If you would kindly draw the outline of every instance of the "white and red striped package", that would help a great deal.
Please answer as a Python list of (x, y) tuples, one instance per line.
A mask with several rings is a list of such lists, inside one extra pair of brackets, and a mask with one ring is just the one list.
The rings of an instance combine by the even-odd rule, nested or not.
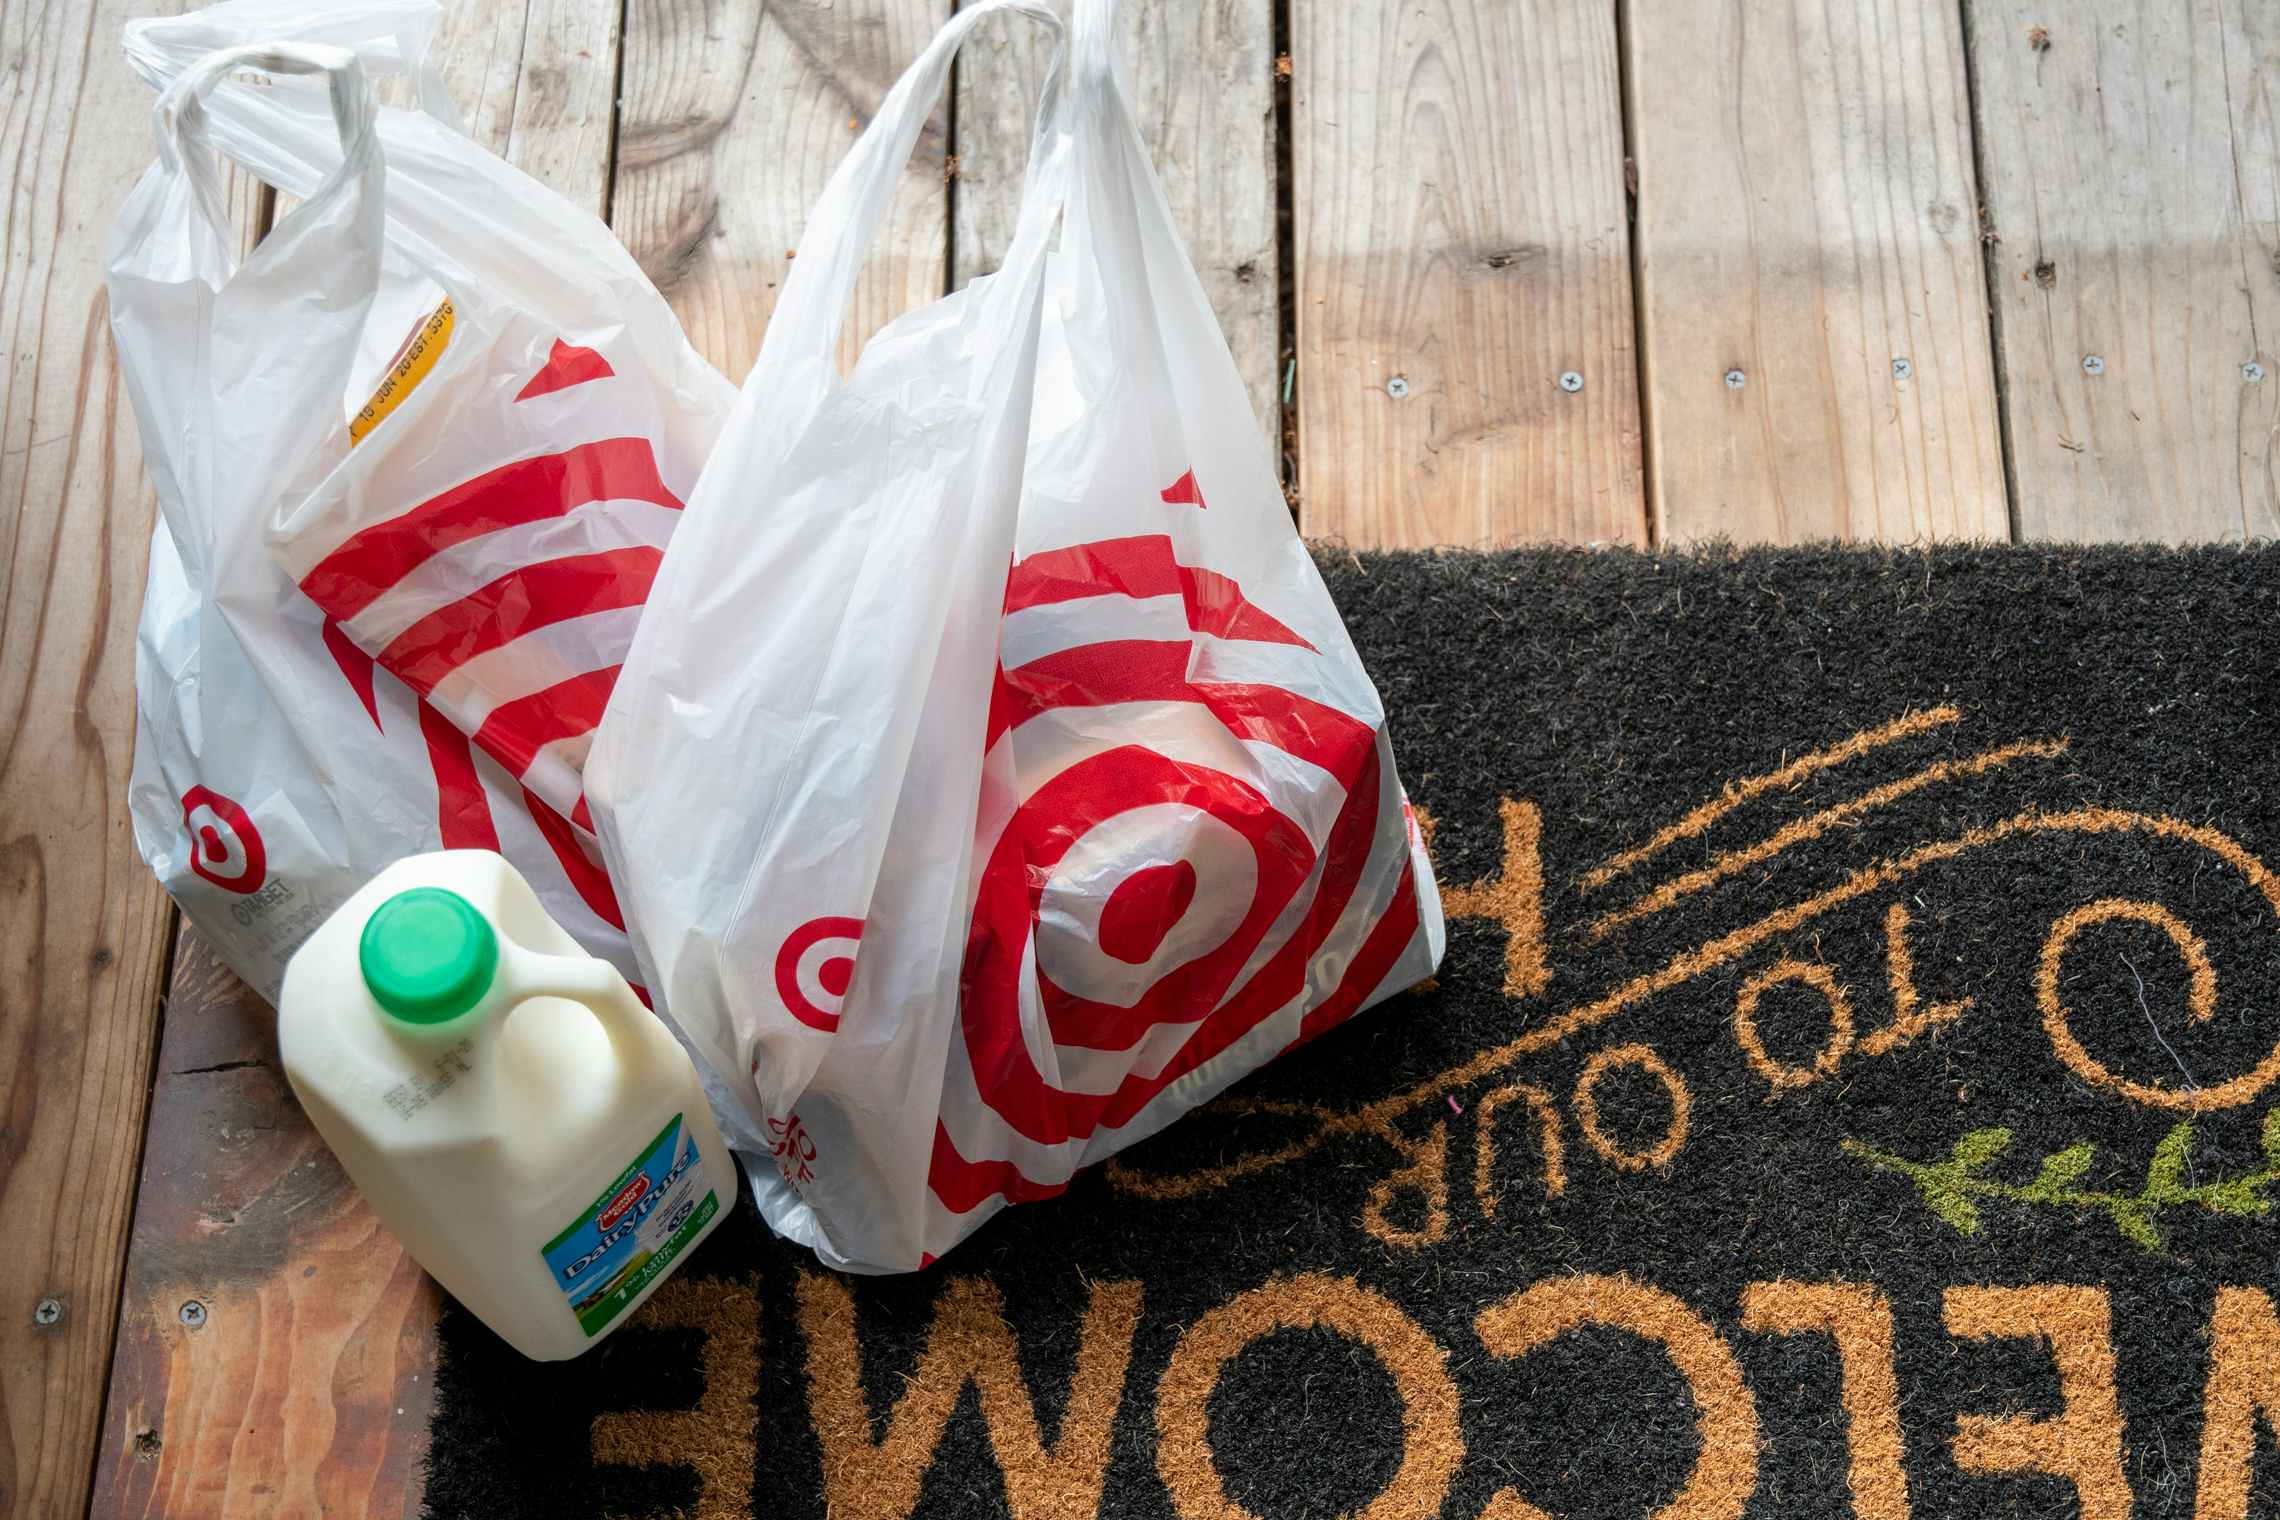
[[(565, 929), (639, 981), (582, 793), (585, 756), (680, 513), (735, 395), (689, 346), (662, 298), (602, 224), (465, 137), (426, 55), (432, 0), (233, 0), (198, 12), (129, 24), (128, 61), (157, 89), (158, 161), (128, 196), (105, 252), (113, 329), (161, 509), (137, 647), (138, 733), (130, 799), (139, 848), (185, 911), (247, 982), (273, 998), (293, 948), (371, 875), (401, 856), (441, 848), (494, 848), (515, 862)], [(217, 154), (301, 200), (241, 264), (219, 207)], [(409, 75), (422, 109), (379, 108), (368, 75)]]
[(1077, 0), (1070, 66), (1045, 93), (1019, 224), (1000, 271), (882, 330), (844, 379), (833, 363), (842, 312), (873, 230), (965, 35), (1008, 10), (1059, 27), (1041, 0), (967, 4), (890, 95), (817, 204), (745, 393), (692, 497), (596, 739), (587, 776), (594, 816), (644, 967), (685, 1035), (724, 1074), (771, 1153), (748, 1170), (769, 1223), (837, 1267), (921, 1268), (1006, 1204), (1055, 1195), (1079, 1168), (1155, 1131), (1284, 1051), (1430, 974), (1443, 947), (1438, 895), (1395, 770), (1382, 704), (1292, 523), (1245, 391), (1144, 154), (1116, 69), (1114, 0)]

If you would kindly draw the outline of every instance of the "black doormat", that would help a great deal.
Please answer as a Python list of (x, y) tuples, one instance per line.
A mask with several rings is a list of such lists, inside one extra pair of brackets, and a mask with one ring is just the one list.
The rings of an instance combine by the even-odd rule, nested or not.
[(1049, 1203), (1010, 1210), (929, 1274), (849, 1281), (768, 1240), (746, 1204), (635, 1322), (576, 1364), (531, 1366), (456, 1311), (446, 1325), (427, 1503), (435, 1516), (1093, 1517), (1952, 1517), (2235, 1517), (2280, 1515), (2280, 1084), (2280, 631), (2280, 552), (1941, 549), (1937, 551), (1322, 557), (1387, 704), (1413, 799), (1430, 815), (1452, 933), (1439, 982), (1362, 1016)]

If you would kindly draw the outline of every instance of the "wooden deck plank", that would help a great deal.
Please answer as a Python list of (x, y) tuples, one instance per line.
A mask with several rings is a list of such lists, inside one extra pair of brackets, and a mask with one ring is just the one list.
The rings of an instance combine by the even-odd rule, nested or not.
[[(418, 1511), (440, 1295), (350, 1186), (292, 1098), (277, 1061), (273, 1011), (218, 963), (194, 931), (185, 930), (163, 1029), (101, 1444), (95, 1454), (95, 1514), (255, 1516), (283, 1512), (392, 1517)], [(477, 139), (589, 211), (606, 206), (619, 8), (614, 0), (455, 0), (438, 31), (446, 78)]]
[(524, 3), (470, 3), (466, 0), (444, 0), (445, 12), (431, 47), (473, 139), (598, 217), (607, 207), (620, 8), (593, 0), (528, 0)]
[(133, 637), (154, 509), (110, 337), (100, 261), (102, 239), (122, 197), (153, 156), (146, 90), (117, 59), (119, 28), (142, 7), (105, 2), (64, 7), (0, 0), (0, 55), (9, 61), (0, 125), (8, 252), (0, 272), (0, 600), (0, 942), (0, 1078), (8, 1091), (0, 1186), (10, 1245), (0, 1269), (0, 1514), (76, 1516), (84, 1507), (113, 1337), (171, 910), (132, 846), (126, 791), (131, 758)]
[(221, 964), (195, 930), (186, 927), (169, 997), (93, 1507), (103, 1517), (246, 1516), (286, 1513), (393, 1517), (416, 1511), (433, 1385), (433, 1331), (441, 1294), (373, 1216), (300, 1112), (278, 1063), (274, 1011)]
[(1792, 0), (1694, 0), (1635, 11), (1627, 33), (1632, 141), (1638, 176), (1637, 244), (1651, 495), (1660, 542), (1722, 537), (1772, 543), (2007, 538), (2008, 522), (1974, 186), (1969, 112), (1960, 27), (1952, 0), (1877, 0), (1857, 6), (1820, 6)]
[[(630, 8), (611, 224), (674, 307), (696, 347), (739, 384), (749, 369), (812, 203), (881, 98), (948, 14), (946, 5), (909, 0), (657, 0)], [(913, 158), (852, 302), (843, 361), (851, 364), (864, 338), (905, 309), (939, 298), (945, 288), (947, 116), (939, 111)]]
[[(1492, 545), (1532, 541), (1641, 543), (1645, 528), (1614, 6), (1555, 0), (1448, 0), (1429, 6), (1358, 0), (1291, 6), (1300, 521), (1306, 534), (1371, 546)], [(1572, 394), (1558, 382), (1572, 372), (1582, 383)]]
[[(1283, 357), (1279, 310), (1272, 0), (1221, 0), (1207, 5), (1126, 4), (1123, 14), (1125, 55), (1131, 66), (1135, 112), (1176, 221), (1250, 394), (1255, 415), (1271, 437), (1279, 437)], [(980, 31), (960, 55), (952, 273), (960, 285), (996, 269), (1013, 234), (1033, 117), (1052, 44), (1043, 29), (1018, 19)]]
[(1971, 44), (1988, 206), (2002, 241), (1994, 250), (2003, 382), (2021, 537), (2088, 541), (2237, 539), (2280, 532), (2280, 11), (2251, 0), (2107, 4), (2088, 13), (2016, 0), (1975, 0)]

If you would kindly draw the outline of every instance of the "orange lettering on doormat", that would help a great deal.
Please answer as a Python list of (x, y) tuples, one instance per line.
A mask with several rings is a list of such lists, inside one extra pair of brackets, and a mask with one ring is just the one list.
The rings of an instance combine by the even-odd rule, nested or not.
[(750, 1278), (701, 1279), (682, 1276), (669, 1279), (645, 1302), (635, 1326), (696, 1329), (704, 1332), (701, 1393), (689, 1409), (612, 1411), (594, 1417), (589, 1438), (592, 1462), (636, 1466), (683, 1464), (695, 1470), (701, 1487), (689, 1520), (741, 1520), (750, 1515), (755, 1474), (756, 1411), (751, 1400), (759, 1365), (758, 1294)]
[(1965, 1472), (1989, 1476), (2041, 1472), (2067, 1481), (2078, 1491), (2082, 1520), (2129, 1520), (2133, 1501), (2123, 1462), (2123, 1418), (2118, 1404), (2108, 1296), (2100, 1287), (2041, 1285), (2022, 1287), (1951, 1287), (1943, 1298), (1949, 1333), (1961, 1339), (2041, 1339), (2048, 1344), (2060, 1378), (2060, 1412), (2054, 1416), (1960, 1414), (1951, 1447), (1957, 1465)]
[(2272, 1300), (2262, 1290), (2226, 1286), (2218, 1292), (2209, 1330), (2210, 1360), (2204, 1389), (2204, 1424), (2194, 1520), (2248, 1520), (2258, 1419), (2278, 1438), (2280, 1433), (2280, 1325)]
[(920, 1360), (895, 1401), (883, 1436), (876, 1436), (861, 1386), (854, 1298), (841, 1278), (806, 1273), (798, 1283), (799, 1321), (805, 1344), (810, 1417), (821, 1447), (826, 1510), (839, 1520), (909, 1520), (923, 1479), (965, 1386), (973, 1384), (1014, 1520), (1090, 1520), (1099, 1510), (1107, 1469), (1110, 1429), (1122, 1392), (1143, 1300), (1138, 1282), (1096, 1282), (1080, 1326), (1075, 1369), (1057, 1437), (1049, 1446), (1043, 1439), (997, 1287), (985, 1278), (954, 1279), (943, 1288)]
[(1349, 1279), (1312, 1274), (1271, 1280), (1202, 1315), (1180, 1338), (1159, 1386), (1156, 1408), (1158, 1470), (1182, 1520), (1255, 1520), (1254, 1514), (1227, 1495), (1209, 1436), (1209, 1402), (1228, 1364), (1254, 1342), (1281, 1329), (1325, 1329), (1370, 1349), (1391, 1377), (1403, 1407), (1402, 1463), (1382, 1490), (1354, 1515), (1354, 1520), (1406, 1520), (1437, 1514), (1464, 1454), (1457, 1393), (1442, 1347), (1393, 1302)]
[[(1480, 1313), (1474, 1325), (1485, 1347), (1496, 1356), (1515, 1359), (1567, 1332), (1590, 1325), (1624, 1330), (1656, 1343), (1687, 1382), (1696, 1412), (1701, 1453), (1684, 1486), (1652, 1520), (1739, 1520), (1756, 1483), (1759, 1424), (1755, 1403), (1732, 1352), (1718, 1331), (1681, 1300), (1657, 1288), (1620, 1276), (1580, 1275), (1543, 1281)], [(1493, 1498), (1482, 1520), (1551, 1520), (1508, 1488)]]
[(1812, 1283), (1779, 1281), (1751, 1283), (1741, 1297), (1742, 1327), (1753, 1332), (1783, 1335), (1821, 1333), (1833, 1338), (1839, 1359), (1841, 1402), (1848, 1419), (1849, 1480), (1856, 1520), (1907, 1520), (1910, 1515), (1894, 1350), (1894, 1321), (1889, 1301), (1871, 1285), (1843, 1282)]

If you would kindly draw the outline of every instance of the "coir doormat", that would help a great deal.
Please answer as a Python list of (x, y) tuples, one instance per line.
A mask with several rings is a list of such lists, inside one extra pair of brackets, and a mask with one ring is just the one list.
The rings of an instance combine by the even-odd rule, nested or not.
[(446, 1517), (1301, 1517), (2170, 1517), (2229, 1520), (2280, 1513), (2280, 787), (2280, 552), (1955, 551), (1323, 557), (1324, 570), (1386, 698), (1403, 772), (1431, 826), (1452, 933), (1440, 978), (1302, 1050), (1052, 1203), (1012, 1209), (929, 1274), (850, 1281), (769, 1240), (746, 1204), (635, 1322), (578, 1363), (531, 1366), (456, 1312), (446, 1327), (427, 1505)]

